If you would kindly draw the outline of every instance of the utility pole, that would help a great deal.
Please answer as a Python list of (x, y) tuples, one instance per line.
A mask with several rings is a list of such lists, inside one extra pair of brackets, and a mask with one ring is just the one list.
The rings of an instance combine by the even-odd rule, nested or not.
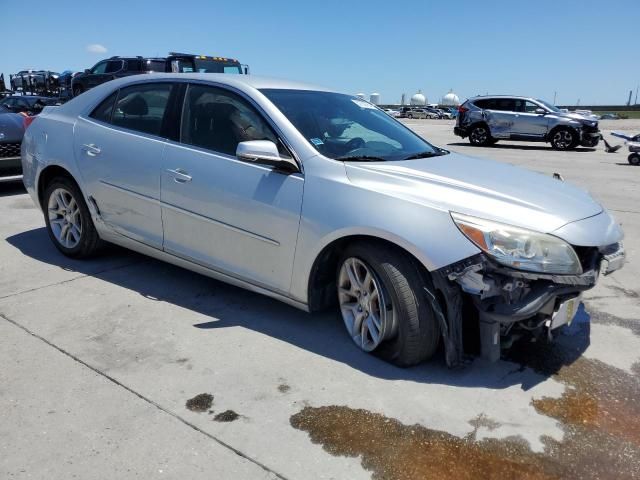
[(554, 91), (554, 95), (553, 104), (555, 107), (556, 103), (557, 91)]
[(638, 90), (640, 86), (640, 85), (637, 85), (636, 91), (634, 104), (637, 105), (638, 103)]
[(629, 92), (628, 102), (627, 100), (627, 106), (630, 106), (631, 105), (631, 101), (633, 92), (631, 89)]

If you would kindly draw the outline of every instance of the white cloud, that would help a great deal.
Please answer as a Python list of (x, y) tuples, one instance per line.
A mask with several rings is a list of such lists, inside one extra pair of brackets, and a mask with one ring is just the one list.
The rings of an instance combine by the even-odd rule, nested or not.
[(100, 44), (90, 44), (86, 46), (86, 48), (87, 52), (92, 53), (100, 54), (107, 53), (107, 48)]

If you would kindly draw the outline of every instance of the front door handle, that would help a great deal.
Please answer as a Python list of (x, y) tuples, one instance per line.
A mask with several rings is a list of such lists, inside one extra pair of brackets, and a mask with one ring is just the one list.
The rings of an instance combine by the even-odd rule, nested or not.
[(89, 156), (96, 156), (100, 154), (101, 153), (101, 149), (94, 144), (83, 144), (82, 146), (83, 148)]
[(192, 178), (185, 170), (178, 168), (174, 169), (167, 169), (167, 173), (168, 172), (174, 175), (174, 181), (177, 183), (185, 183), (189, 182), (193, 179)]

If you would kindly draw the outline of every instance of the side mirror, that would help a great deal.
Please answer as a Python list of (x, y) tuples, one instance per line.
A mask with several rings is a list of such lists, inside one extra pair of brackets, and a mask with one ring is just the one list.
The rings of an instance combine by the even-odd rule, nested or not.
[(276, 169), (283, 172), (290, 173), (298, 172), (299, 168), (295, 160), (281, 157), (274, 142), (267, 140), (254, 140), (241, 142), (237, 145), (236, 152), (236, 157), (240, 160), (246, 162), (272, 166)]
[(86, 69), (85, 68), (84, 73), (87, 74), (91, 73), (90, 69)]
[(536, 114), (543, 115), (547, 113), (545, 109), (541, 108), (536, 108), (535, 111)]

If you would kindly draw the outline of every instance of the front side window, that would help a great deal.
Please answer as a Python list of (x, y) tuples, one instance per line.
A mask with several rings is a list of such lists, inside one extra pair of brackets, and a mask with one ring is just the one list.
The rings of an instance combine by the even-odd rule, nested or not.
[(357, 97), (338, 93), (306, 90), (272, 89), (260, 90), (289, 120), (316, 150), (326, 157), (341, 160), (400, 160), (422, 156), (441, 155), (445, 152), (432, 146), (412, 131), (375, 106)]
[(104, 74), (107, 66), (107, 62), (100, 62), (92, 68), (91, 73), (94, 74)]
[(181, 135), (181, 142), (187, 144), (230, 155), (235, 156), (238, 142), (254, 140), (269, 140), (279, 145), (282, 154), (288, 154), (283, 149), (276, 135), (260, 114), (255, 109), (239, 96), (222, 89), (209, 86), (192, 84), (188, 88), (183, 109)]
[(167, 108), (168, 100), (171, 92), (172, 84), (166, 83), (150, 84), (146, 83), (122, 88), (119, 92), (116, 104), (113, 113), (111, 123), (117, 126), (153, 135), (160, 135), (165, 112)]
[(524, 104), (524, 111), (527, 113), (535, 113), (537, 109), (541, 108), (539, 105), (530, 101), (525, 101)]

